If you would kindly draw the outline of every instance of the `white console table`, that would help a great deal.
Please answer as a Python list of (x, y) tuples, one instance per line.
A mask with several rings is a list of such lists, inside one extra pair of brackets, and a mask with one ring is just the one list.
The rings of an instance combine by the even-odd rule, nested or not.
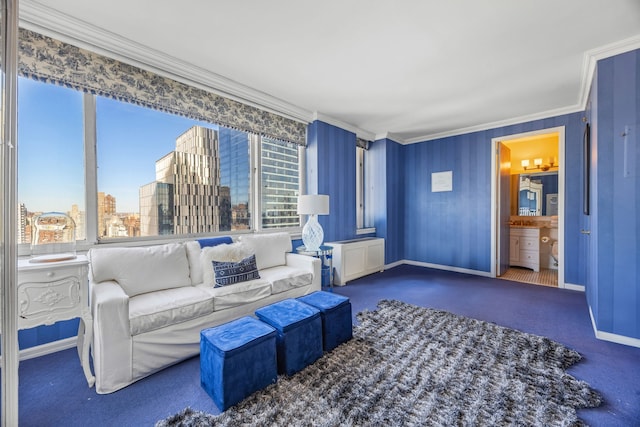
[(18, 260), (17, 277), (18, 312), (18, 329), (25, 329), (45, 325), (50, 325), (59, 321), (80, 318), (77, 343), (78, 353), (85, 376), (90, 387), (94, 386), (95, 378), (90, 370), (89, 357), (89, 349), (92, 338), (92, 318), (89, 304), (88, 291), (88, 261), (86, 256), (78, 256), (72, 259), (52, 262), (31, 263), (28, 259)]

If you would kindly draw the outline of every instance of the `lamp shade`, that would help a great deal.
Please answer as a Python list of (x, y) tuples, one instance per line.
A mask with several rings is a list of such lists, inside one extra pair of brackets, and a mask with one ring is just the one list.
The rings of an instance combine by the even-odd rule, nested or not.
[(329, 215), (329, 195), (302, 195), (298, 197), (297, 212), (298, 214), (309, 215), (315, 214), (318, 215)]

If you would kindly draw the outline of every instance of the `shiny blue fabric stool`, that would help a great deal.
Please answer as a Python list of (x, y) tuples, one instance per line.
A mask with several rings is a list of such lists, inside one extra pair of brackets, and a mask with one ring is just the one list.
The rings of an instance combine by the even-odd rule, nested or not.
[(349, 299), (347, 297), (323, 291), (318, 291), (311, 294), (299, 297), (298, 300), (320, 310), (323, 334), (323, 345), (324, 351), (331, 351), (336, 347), (352, 338), (352, 308)]
[(301, 370), (318, 359), (323, 354), (322, 341), (322, 327), (319, 310), (294, 299), (287, 299), (256, 310), (255, 314), (259, 319), (275, 328), (277, 332), (277, 345), (278, 373), (290, 375)]
[(243, 317), (228, 323), (201, 331), (200, 338), (201, 387), (207, 392), (219, 409), (223, 411), (241, 401), (253, 393), (277, 381), (276, 331), (268, 325), (252, 317)]

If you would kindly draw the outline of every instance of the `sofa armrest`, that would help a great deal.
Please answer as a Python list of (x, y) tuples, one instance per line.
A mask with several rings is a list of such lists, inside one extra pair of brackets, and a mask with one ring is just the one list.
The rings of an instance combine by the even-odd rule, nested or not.
[(312, 289), (314, 290), (321, 290), (322, 277), (321, 276), (321, 259), (314, 257), (300, 254), (290, 253), (286, 253), (286, 264), (288, 266), (308, 271), (313, 274)]
[(129, 298), (121, 287), (114, 281), (105, 281), (98, 283), (90, 282), (93, 323), (93, 358), (97, 393), (109, 393), (123, 387), (131, 382), (132, 374), (132, 342), (130, 330), (129, 311)]

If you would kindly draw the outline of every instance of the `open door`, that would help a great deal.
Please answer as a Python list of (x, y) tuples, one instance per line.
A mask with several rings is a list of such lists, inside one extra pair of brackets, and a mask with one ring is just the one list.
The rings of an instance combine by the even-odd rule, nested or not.
[(500, 141), (497, 145), (497, 158), (499, 167), (497, 181), (497, 226), (498, 234), (497, 257), (497, 268), (496, 275), (501, 276), (506, 272), (509, 267), (510, 235), (510, 190), (511, 178), (510, 174), (511, 168), (510, 162), (511, 158), (510, 149)]

